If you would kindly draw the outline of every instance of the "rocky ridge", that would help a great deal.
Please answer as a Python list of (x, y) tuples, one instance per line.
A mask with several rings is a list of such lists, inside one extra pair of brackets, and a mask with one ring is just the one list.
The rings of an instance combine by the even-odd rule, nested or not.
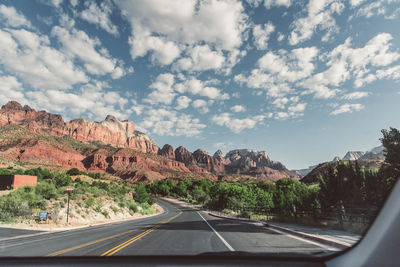
[(69, 136), (81, 142), (87, 143), (90, 142), (98, 142), (116, 147), (129, 148), (137, 150), (146, 153), (157, 153), (159, 148), (150, 138), (145, 135), (135, 131), (134, 123), (127, 120), (121, 122), (113, 116), (108, 115), (104, 121), (98, 122), (90, 122), (82, 118), (65, 122), (61, 116), (43, 111), (38, 112), (28, 106), (24, 106), (14, 101), (10, 101), (0, 109), (0, 126), (10, 124), (14, 124), (22, 126), (33, 132), (39, 132), (44, 131), (54, 136), (60, 137), (65, 136)]
[(3, 133), (0, 137), (0, 156), (10, 160), (66, 167), (73, 167), (83, 170), (103, 172), (108, 172), (133, 181), (148, 181), (162, 179), (168, 177), (189, 177), (193, 174), (198, 174), (209, 179), (223, 178), (229, 180), (229, 175), (238, 176), (242, 175), (269, 181), (275, 181), (281, 178), (288, 177), (299, 179), (301, 176), (288, 170), (282, 163), (270, 160), (266, 152), (243, 149), (232, 150), (224, 156), (221, 151), (215, 152), (213, 156), (202, 150), (198, 149), (192, 153), (182, 146), (174, 150), (172, 146), (167, 144), (161, 149), (146, 135), (135, 130), (135, 124), (129, 121), (120, 121), (113, 116), (109, 115), (101, 122), (91, 122), (82, 118), (65, 122), (61, 116), (43, 111), (37, 111), (27, 106), (23, 106), (14, 101), (10, 101), (0, 109), (0, 129)]
[[(221, 177), (224, 176), (233, 174), (238, 175), (248, 175), (260, 179), (270, 181), (275, 181), (281, 178), (288, 177), (298, 179), (302, 176), (288, 170), (282, 163), (270, 160), (265, 151), (259, 151), (244, 149), (238, 149), (230, 151), (224, 156), (220, 150), (216, 151), (212, 157), (206, 152), (200, 149), (198, 149), (192, 153), (182, 146), (180, 146), (174, 150), (175, 160), (184, 163), (186, 167), (193, 172), (202, 173), (212, 173)], [(172, 146), (166, 144), (160, 153), (163, 155), (172, 155)]]
[[(348, 151), (343, 158), (341, 158), (337, 156), (335, 156), (331, 162), (338, 162), (342, 160), (355, 160), (362, 161), (375, 160), (378, 162), (382, 161), (385, 157), (384, 147), (383, 146), (379, 146), (365, 152), (361, 151)], [(302, 175), (302, 176), (306, 176), (307, 175), (319, 165), (313, 165), (308, 168), (296, 170), (292, 170), (292, 171)]]

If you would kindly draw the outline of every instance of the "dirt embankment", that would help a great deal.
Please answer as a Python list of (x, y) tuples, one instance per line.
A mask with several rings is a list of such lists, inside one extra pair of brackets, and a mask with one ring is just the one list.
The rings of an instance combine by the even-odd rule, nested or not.
[(1, 227), (5, 227), (21, 229), (37, 230), (52, 231), (65, 230), (98, 225), (123, 221), (132, 220), (159, 215), (164, 212), (163, 208), (157, 204), (154, 204), (149, 208), (145, 210), (138, 206), (138, 211), (134, 213), (127, 208), (121, 208), (117, 211), (112, 203), (104, 203), (100, 213), (95, 210), (89, 210), (88, 212), (77, 205), (71, 204), (69, 214), (69, 224), (66, 223), (66, 217), (67, 207), (60, 209), (56, 215), (56, 218), (51, 219), (44, 221), (38, 222), (34, 220), (10, 224), (1, 224)]

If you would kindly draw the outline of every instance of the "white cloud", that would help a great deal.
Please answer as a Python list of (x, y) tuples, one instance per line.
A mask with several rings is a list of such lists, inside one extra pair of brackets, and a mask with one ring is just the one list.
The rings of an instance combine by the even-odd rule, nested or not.
[(38, 91), (40, 90), (33, 91), (25, 90), (25, 97), (28, 101), (30, 106), (34, 108), (44, 109), (50, 112), (57, 113), (67, 114), (69, 115), (63, 119), (71, 119), (85, 115), (92, 120), (103, 120), (108, 115), (115, 115), (119, 120), (127, 119), (134, 111), (134, 109), (126, 106), (129, 101), (126, 97), (115, 91), (104, 90), (108, 85), (100, 81), (94, 83), (86, 84), (79, 89), (66, 92), (52, 89)]
[(78, 4), (79, 3), (78, 0), (70, 0), (70, 4), (74, 7), (76, 7)]
[(291, 82), (310, 76), (314, 69), (314, 65), (312, 62), (318, 53), (318, 49), (315, 47), (307, 47), (301, 48), (293, 49), (289, 55), (286, 55), (286, 51), (281, 50), (282, 54), (276, 54), (273, 52), (267, 52), (264, 56), (259, 59), (257, 63), (260, 69), (268, 72), (277, 76), (280, 81), (291, 81)]
[(174, 42), (170, 41), (163, 37), (155, 36), (151, 36), (149, 32), (137, 29), (134, 36), (129, 38), (129, 43), (131, 46), (130, 52), (133, 59), (145, 56), (148, 52), (152, 52), (151, 58), (154, 63), (158, 63), (162, 65), (168, 65), (172, 63), (175, 59), (179, 57), (181, 50)]
[(244, 106), (240, 105), (235, 105), (231, 107), (230, 110), (236, 113), (241, 112), (245, 112), (246, 110), (246, 108)]
[(264, 6), (268, 9), (269, 9), (274, 6), (281, 6), (290, 7), (291, 5), (291, 0), (264, 0)]
[(332, 115), (336, 115), (344, 113), (351, 113), (353, 112), (362, 110), (364, 107), (364, 105), (360, 104), (343, 104), (330, 113)]
[[(184, 47), (191, 46), (203, 42), (210, 46), (214, 47), (216, 51), (224, 50), (231, 51), (240, 47), (243, 41), (242, 37), (247, 26), (246, 23), (247, 16), (240, 1), (232, 0), (211, 0), (207, 1), (187, 0), (170, 0), (166, 1), (150, 0), (135, 1), (117, 0), (116, 3), (120, 8), (123, 15), (130, 23), (132, 27), (132, 35), (130, 38), (131, 50), (131, 54), (133, 58), (145, 56), (147, 53), (151, 53), (154, 62), (166, 65), (170, 64), (177, 58)], [(181, 67), (188, 65), (188, 62), (180, 62)]]
[(267, 49), (268, 45), (268, 41), (272, 32), (274, 32), (275, 28), (275, 26), (270, 22), (263, 25), (255, 25), (253, 29), (253, 33), (254, 43), (257, 49), (262, 50), (263, 50)]
[(249, 117), (242, 119), (235, 118), (230, 115), (232, 114), (226, 113), (222, 113), (218, 115), (214, 115), (211, 119), (212, 122), (220, 126), (225, 126), (235, 133), (239, 133), (243, 131), (245, 129), (250, 129), (254, 128), (257, 124), (262, 122), (265, 118), (265, 116), (261, 115)]
[(26, 30), (12, 30), (6, 31), (0, 30), (0, 62), (6, 70), (18, 76), (24, 82), (29, 84), (35, 88), (46, 89), (65, 89), (70, 88), (74, 84), (87, 82), (88, 78), (82, 70), (75, 66), (69, 57), (50, 46), (50, 43), (48, 38)]
[(17, 12), (15, 8), (13, 7), (9, 7), (1, 4), (0, 7), (0, 21), (4, 21), (5, 25), (11, 27), (19, 27), (23, 26), (29, 28), (33, 27), (32, 26), (31, 24), (21, 12)]
[[(85, 32), (78, 30), (72, 28), (70, 32), (67, 29), (56, 26), (52, 28), (52, 35), (56, 37), (61, 44), (62, 48), (64, 52), (72, 57), (76, 57), (83, 61), (85, 67), (88, 72), (92, 74), (98, 75), (102, 75), (116, 71), (121, 73), (113, 74), (117, 77), (122, 74), (120, 70), (115, 70), (116, 66), (116, 60), (110, 57), (108, 51), (104, 48), (102, 48), (99, 40), (90, 38)], [(98, 52), (96, 49), (96, 46), (100, 48)]]
[[(302, 81), (300, 85), (308, 89), (305, 93), (314, 93), (316, 98), (330, 98), (336, 95), (340, 90), (336, 88), (331, 88), (332, 86), (336, 87), (341, 85), (350, 79), (354, 80), (354, 87), (358, 88), (377, 79), (376, 75), (370, 72), (376, 68), (381, 68), (387, 66), (400, 59), (400, 55), (397, 51), (393, 51), (391, 41), (393, 37), (387, 33), (380, 33), (367, 42), (365, 46), (360, 48), (352, 48), (351, 38), (347, 38), (345, 42), (335, 48), (327, 54), (328, 62), (325, 64), (329, 67), (325, 71), (318, 73), (307, 79)], [(383, 78), (383, 70), (378, 69), (377, 74), (379, 73), (381, 78)]]
[(353, 7), (355, 7), (359, 5), (366, 0), (350, 0), (350, 5)]
[(297, 95), (289, 98), (286, 97), (276, 99), (271, 103), (276, 106), (281, 111), (271, 113), (271, 117), (273, 117), (278, 120), (285, 120), (289, 118), (296, 118), (302, 116), (305, 109), (307, 105), (306, 103), (298, 103), (300, 99)]
[[(289, 113), (291, 114), (300, 113), (304, 112), (304, 111), (306, 107), (306, 103), (300, 103), (293, 105), (288, 108)], [(292, 116), (294, 116), (293, 114)]]
[(161, 108), (162, 109), (147, 109), (145, 112), (145, 117), (143, 121), (136, 124), (141, 128), (145, 129), (147, 132), (159, 135), (160, 136), (184, 136), (191, 137), (199, 135), (206, 126), (205, 124), (200, 123), (199, 119), (194, 118), (190, 115), (186, 114), (181, 114), (175, 111), (170, 110)]
[(7, 103), (8, 101), (13, 100), (20, 102), (26, 102), (26, 101), (23, 90), (22, 85), (14, 76), (0, 76), (0, 105)]
[(369, 93), (367, 92), (352, 92), (354, 93), (349, 93), (343, 96), (343, 99), (348, 100), (353, 100), (363, 98), (369, 96)]
[(177, 98), (177, 106), (174, 108), (178, 110), (185, 109), (188, 107), (191, 101), (191, 99), (189, 97), (185, 96), (181, 96)]
[(361, 2), (365, 2), (363, 1), (359, 1), (356, 0), (351, 2), (356, 2), (357, 5), (352, 5), (353, 8), (357, 6), (357, 11), (356, 9), (355, 16), (358, 17), (363, 17), (370, 18), (374, 16), (383, 16), (387, 19), (394, 19), (398, 18), (398, 17), (400, 10), (398, 6), (398, 0), (378, 0), (369, 2), (364, 4), (360, 6)]
[(206, 107), (207, 106), (207, 102), (206, 101), (201, 99), (196, 99), (198, 100), (193, 101), (193, 107), (198, 108), (202, 107)]
[(285, 35), (281, 33), (278, 33), (277, 41), (279, 42), (283, 41), (283, 40), (285, 37)]
[(333, 33), (338, 32), (338, 28), (336, 22), (334, 18), (334, 14), (340, 14), (344, 8), (344, 4), (340, 2), (333, 0), (310, 0), (308, 4), (307, 11), (308, 16), (297, 19), (292, 24), (293, 29), (290, 35), (289, 40), (290, 45), (296, 45), (302, 42), (311, 38), (314, 33), (318, 28), (322, 30), (327, 30), (327, 33), (321, 41), (328, 41)]
[(200, 113), (204, 114), (209, 112), (208, 104), (207, 101), (206, 101), (202, 99), (198, 99), (194, 101), (193, 102), (192, 104), (194, 108), (198, 109)]
[(398, 65), (385, 69), (378, 70), (376, 73), (377, 78), (382, 79), (400, 79), (400, 65)]
[(289, 99), (285, 97), (281, 97), (283, 98), (277, 98), (271, 103), (274, 105), (278, 108), (282, 109), (286, 107), (285, 106), (289, 101)]
[(315, 67), (313, 63), (314, 60), (317, 56), (319, 50), (315, 47), (307, 47), (303, 48), (294, 49), (289, 52), (285, 50), (280, 50), (276, 52), (272, 51), (268, 52), (257, 61), (257, 68), (252, 70), (250, 75), (246, 77), (242, 74), (236, 75), (233, 79), (240, 84), (245, 84), (251, 88), (261, 88), (267, 90), (267, 95), (271, 97), (282, 97), (293, 91), (292, 87), (290, 84), (308, 77), (313, 73)]
[(189, 49), (188, 56), (177, 61), (176, 66), (177, 70), (192, 71), (202, 71), (212, 69), (219, 69), (223, 67), (225, 59), (221, 51), (212, 51), (208, 45), (199, 45)]
[(93, 1), (85, 2), (86, 9), (82, 11), (80, 15), (82, 19), (86, 20), (90, 23), (96, 24), (109, 33), (114, 35), (118, 35), (118, 29), (111, 21), (110, 15), (112, 14), (112, 3), (109, 1), (102, 1), (99, 6)]
[(176, 93), (174, 93), (173, 87), (172, 87), (174, 83), (174, 76), (171, 74), (167, 73), (165, 74), (161, 74), (157, 77), (156, 81), (152, 83), (149, 87), (153, 89), (153, 90), (147, 97), (144, 101), (153, 105), (154, 104), (162, 103), (163, 104), (171, 104), (174, 99), (176, 95)]
[(177, 83), (175, 86), (175, 90), (180, 93), (186, 93), (186, 92), (190, 93), (194, 95), (198, 95), (202, 96), (207, 97), (210, 99), (217, 100), (225, 100), (229, 99), (229, 95), (227, 93), (223, 93), (220, 89), (210, 86), (207, 86), (207, 81), (202, 81), (195, 78), (190, 78), (181, 83)]

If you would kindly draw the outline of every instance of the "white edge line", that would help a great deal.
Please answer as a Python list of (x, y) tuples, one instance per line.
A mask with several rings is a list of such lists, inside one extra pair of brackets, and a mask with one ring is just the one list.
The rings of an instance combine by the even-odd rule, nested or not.
[(342, 251), (339, 249), (334, 247), (323, 245), (319, 243), (312, 241), (299, 237), (284, 232), (276, 229), (269, 228), (267, 229), (281, 234), (298, 240), (311, 244), (315, 245), (319, 247), (323, 248), (327, 250), (336, 251)]
[(231, 252), (235, 251), (233, 247), (216, 231), (208, 222), (199, 212), (197, 212), (200, 217), (205, 221), (210, 228), (220, 239)]

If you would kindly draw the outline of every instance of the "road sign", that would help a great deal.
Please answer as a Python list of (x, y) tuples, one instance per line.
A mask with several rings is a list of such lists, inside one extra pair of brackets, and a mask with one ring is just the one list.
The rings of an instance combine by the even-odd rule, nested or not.
[(47, 219), (48, 215), (48, 212), (40, 212), (39, 215), (39, 219)]

